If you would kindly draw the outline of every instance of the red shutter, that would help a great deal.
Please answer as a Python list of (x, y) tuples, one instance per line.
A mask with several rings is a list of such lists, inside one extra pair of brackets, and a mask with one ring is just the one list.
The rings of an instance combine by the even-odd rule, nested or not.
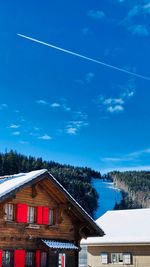
[(62, 258), (62, 267), (65, 267), (65, 255), (63, 253)]
[(2, 267), (2, 255), (3, 251), (1, 249), (0, 251), (0, 267)]
[(40, 267), (41, 263), (40, 265), (41, 261), (41, 254), (40, 250), (37, 250), (36, 253), (36, 267)]
[(27, 222), (27, 205), (25, 204), (17, 204), (17, 211), (16, 218), (17, 222), (22, 222), (23, 223)]
[(43, 224), (49, 224), (49, 208), (47, 207), (43, 207)]
[(37, 222), (38, 224), (42, 224), (43, 222), (43, 218), (42, 220), (43, 216), (43, 207), (39, 206), (38, 208), (37, 206)]
[(14, 253), (14, 267), (25, 267), (25, 250), (15, 250)]

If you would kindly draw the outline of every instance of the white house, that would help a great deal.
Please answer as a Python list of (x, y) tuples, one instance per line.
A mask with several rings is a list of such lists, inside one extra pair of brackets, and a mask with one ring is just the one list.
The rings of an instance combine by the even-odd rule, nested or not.
[[(103, 237), (92, 237), (82, 240), (81, 243), (84, 253), (84, 262), (82, 256), (82, 252), (80, 252), (80, 267), (88, 266), (93, 267), (100, 267), (108, 265), (109, 267), (114, 266), (126, 265), (134, 267), (150, 267), (150, 209), (137, 209), (133, 210), (128, 210), (108, 211), (95, 222), (104, 230), (105, 234)], [(87, 260), (85, 257), (85, 252), (87, 249)], [(87, 261), (87, 265), (83, 264)]]

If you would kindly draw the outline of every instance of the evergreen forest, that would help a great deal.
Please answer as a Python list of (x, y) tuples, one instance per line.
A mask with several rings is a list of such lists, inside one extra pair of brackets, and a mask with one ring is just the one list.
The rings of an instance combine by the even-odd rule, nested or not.
[(129, 171), (123, 172), (116, 171), (108, 173), (108, 177), (109, 177), (113, 180), (116, 185), (116, 187), (118, 187), (123, 191), (122, 196), (122, 200), (120, 204), (116, 204), (116, 209), (124, 209), (141, 208), (145, 208), (150, 207), (149, 198), (150, 200), (150, 171)]
[(91, 182), (92, 178), (101, 178), (100, 172), (95, 171), (90, 168), (84, 167), (76, 167), (64, 164), (60, 164), (56, 162), (52, 161), (46, 161), (41, 158), (36, 158), (31, 156), (27, 156), (23, 155), (11, 150), (10, 152), (0, 153), (0, 176), (6, 175), (10, 175), (20, 173), (29, 172), (35, 170), (46, 169), (60, 182), (83, 208), (92, 216), (94, 216), (94, 212), (97, 208), (98, 199), (98, 195), (96, 191), (92, 186)]

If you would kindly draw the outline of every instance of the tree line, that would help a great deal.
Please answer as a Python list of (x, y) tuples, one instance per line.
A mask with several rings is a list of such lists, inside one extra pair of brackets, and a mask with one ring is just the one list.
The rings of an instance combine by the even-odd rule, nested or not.
[(150, 197), (150, 171), (129, 171), (123, 172), (115, 171), (109, 173), (108, 176), (111, 177), (116, 185), (119, 183), (119, 186), (121, 190), (123, 190), (121, 203), (117, 204), (116, 204), (115, 208), (118, 209), (123, 209), (142, 208)]
[(98, 204), (98, 195), (96, 191), (92, 186), (91, 182), (93, 178), (101, 178), (101, 174), (93, 169), (85, 167), (76, 167), (69, 165), (65, 164), (61, 164), (54, 161), (46, 161), (41, 158), (37, 158), (30, 156), (26, 156), (15, 151), (11, 150), (11, 151), (4, 153), (0, 153), (0, 176), (6, 175), (10, 175), (20, 173), (29, 172), (34, 170), (47, 169), (68, 191), (91, 216), (94, 216), (94, 212), (97, 208)]

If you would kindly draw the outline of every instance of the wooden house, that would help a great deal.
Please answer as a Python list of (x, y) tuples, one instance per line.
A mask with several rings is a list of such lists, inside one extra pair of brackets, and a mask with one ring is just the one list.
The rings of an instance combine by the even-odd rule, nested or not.
[(80, 261), (79, 267), (88, 267), (86, 266), (95, 267), (119, 267), (123, 266), (134, 267), (150, 267), (150, 209), (133, 209), (129, 210), (124, 210), (108, 211), (96, 221), (99, 226), (105, 231), (105, 235), (101, 238), (97, 237), (90, 237), (85, 240), (81, 240), (81, 247), (83, 248), (80, 253), (81, 260)]
[(103, 232), (101, 229), (77, 202), (72, 197), (54, 177), (46, 170), (40, 170), (27, 173), (23, 173), (10, 176), (0, 177), (0, 267), (78, 267), (78, 256), (81, 238), (91, 236), (102, 236)]

